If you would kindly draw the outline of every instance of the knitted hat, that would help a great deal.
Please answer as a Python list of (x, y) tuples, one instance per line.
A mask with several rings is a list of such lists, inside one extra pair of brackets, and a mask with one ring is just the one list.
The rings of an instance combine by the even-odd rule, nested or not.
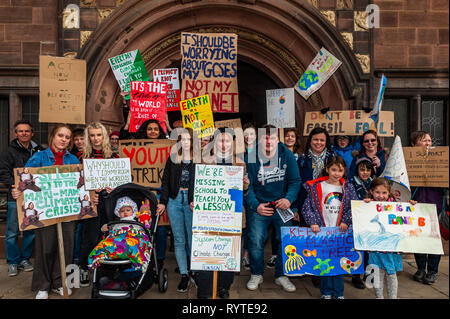
[(114, 131), (110, 133), (109, 137), (114, 136), (115, 136), (119, 137), (120, 133), (119, 131)]
[(115, 215), (119, 217), (120, 217), (119, 212), (122, 207), (129, 206), (132, 208), (133, 212), (133, 218), (134, 218), (138, 210), (136, 203), (130, 198), (126, 196), (125, 196), (118, 199), (116, 205), (114, 212)]

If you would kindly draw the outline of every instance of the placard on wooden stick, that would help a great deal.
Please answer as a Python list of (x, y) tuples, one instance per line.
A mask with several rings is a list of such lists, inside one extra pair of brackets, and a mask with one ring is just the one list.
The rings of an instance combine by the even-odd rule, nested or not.
[(19, 168), (14, 169), (15, 180), (15, 184), (22, 193), (17, 200), (17, 207), (19, 228), (21, 231), (28, 230), (50, 226), (56, 224), (60, 267), (61, 271), (63, 294), (64, 298), (68, 298), (68, 292), (66, 282), (64, 247), (61, 222), (77, 221), (97, 216), (97, 207), (93, 205), (91, 198), (95, 195), (95, 191), (86, 191), (84, 185), (84, 180), (82, 172), (82, 165), (77, 164), (75, 165), (61, 165), (35, 168), (31, 167)]
[(15, 184), (22, 193), (17, 200), (17, 205), (19, 228), (22, 231), (49, 226), (58, 223), (78, 220), (95, 217), (97, 216), (96, 206), (93, 205), (91, 199), (95, 195), (95, 191), (86, 191), (84, 187), (84, 181), (82, 175), (82, 165), (77, 164), (75, 165), (61, 165), (35, 168), (29, 167), (14, 169), (15, 180)]

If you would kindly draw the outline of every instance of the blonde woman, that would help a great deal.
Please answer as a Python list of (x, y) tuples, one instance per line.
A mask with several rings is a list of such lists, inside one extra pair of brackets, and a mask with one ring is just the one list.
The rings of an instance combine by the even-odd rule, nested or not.
[(85, 158), (96, 158), (100, 159), (107, 158), (118, 158), (118, 154), (114, 153), (112, 150), (109, 139), (109, 136), (106, 129), (104, 125), (98, 122), (93, 122), (86, 127), (84, 131), (84, 142), (83, 150), (81, 155), (80, 162)]
[[(100, 240), (101, 234), (101, 225), (107, 224), (109, 219), (105, 210), (104, 209), (104, 198), (113, 189), (108, 188), (95, 190), (99, 195), (98, 216), (93, 218), (83, 220), (81, 245), (80, 268), (80, 286), (85, 287), (90, 286), (90, 282), (88, 268), (88, 256)], [(84, 131), (84, 139), (85, 141), (82, 153), (78, 160), (82, 163), (85, 158), (93, 159), (98, 159), (119, 158), (118, 154), (113, 152), (109, 140), (109, 136), (104, 125), (98, 122), (93, 122), (86, 127)]]

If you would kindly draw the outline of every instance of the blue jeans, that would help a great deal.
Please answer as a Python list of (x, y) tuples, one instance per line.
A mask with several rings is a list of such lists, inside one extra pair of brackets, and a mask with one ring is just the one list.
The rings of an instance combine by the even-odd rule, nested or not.
[[(278, 245), (278, 251), (281, 251), (281, 226), (291, 226), (291, 220), (284, 224), (276, 210), (272, 216), (262, 216), (255, 211), (249, 211), (248, 216), (250, 223), (248, 226), (249, 251), (250, 261), (250, 270), (253, 275), (262, 275), (264, 272), (264, 247), (268, 234), (268, 226), (273, 223), (276, 238)], [(275, 279), (283, 275), (282, 258), (277, 258), (275, 264)]]
[(322, 295), (327, 295), (337, 297), (343, 297), (344, 289), (344, 284), (343, 275), (337, 275), (335, 276), (321, 276), (320, 279), (320, 291)]
[(33, 230), (23, 231), (22, 244), (21, 250), (18, 246), (17, 240), (20, 234), (18, 220), (17, 210), (17, 206), (15, 201), (8, 201), (7, 222), (7, 227), (5, 236), (6, 256), (8, 265), (15, 265), (19, 264), (22, 260), (27, 260), (31, 257), (35, 235)]
[(170, 198), (167, 206), (167, 210), (174, 238), (174, 251), (178, 266), (180, 270), (180, 274), (188, 274), (188, 257), (190, 256), (192, 240), (192, 226), (193, 212), (191, 211), (188, 199), (188, 190), (179, 190), (177, 197), (174, 199)]
[(344, 276), (342, 275), (339, 275), (335, 276), (321, 276), (320, 279), (320, 293), (323, 295), (338, 297), (343, 297), (344, 295)]

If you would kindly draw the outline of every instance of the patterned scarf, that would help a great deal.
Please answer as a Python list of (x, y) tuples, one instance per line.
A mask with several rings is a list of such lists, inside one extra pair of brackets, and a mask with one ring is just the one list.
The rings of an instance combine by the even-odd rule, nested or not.
[(311, 149), (309, 149), (308, 154), (309, 156), (312, 160), (313, 179), (317, 179), (320, 175), (322, 171), (322, 170), (325, 166), (325, 161), (328, 155), (328, 150), (326, 149), (319, 155), (314, 154)]

